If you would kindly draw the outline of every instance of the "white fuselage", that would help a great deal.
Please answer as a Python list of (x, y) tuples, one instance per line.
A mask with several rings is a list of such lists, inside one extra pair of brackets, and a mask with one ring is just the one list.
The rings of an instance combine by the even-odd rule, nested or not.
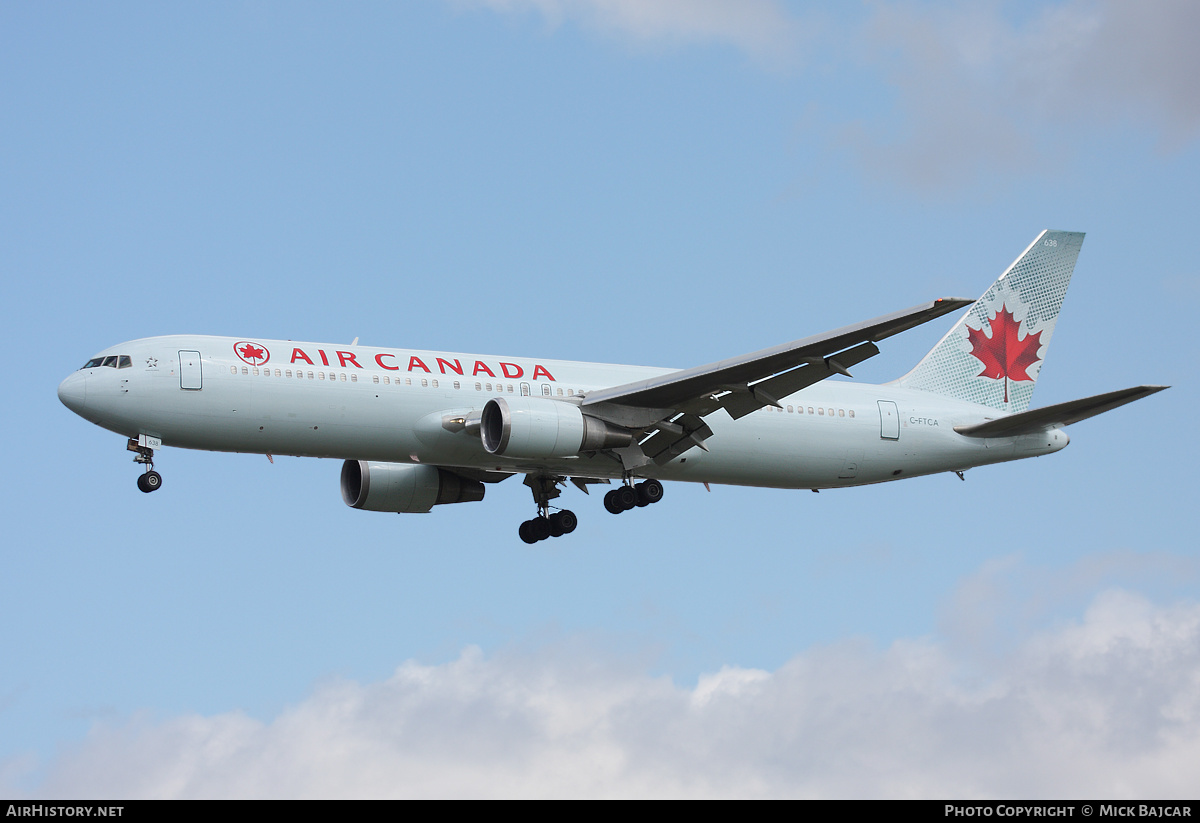
[[(252, 341), (249, 359), (238, 353), (247, 341), (212, 336), (171, 336), (143, 339), (115, 346), (97, 356), (128, 356), (130, 365), (84, 367), (64, 379), (58, 394), (69, 408), (96, 424), (126, 436), (159, 438), (162, 445), (205, 450), (349, 459), (581, 477), (621, 478), (622, 462), (604, 452), (565, 458), (529, 460), (493, 456), (484, 450), (477, 432), (445, 425), (448, 419), (478, 413), (492, 397), (529, 395), (576, 403), (588, 392), (668, 373), (670, 369), (269, 340)], [(1061, 429), (1015, 437), (982, 439), (959, 435), (953, 428), (1003, 416), (993, 409), (895, 385), (823, 381), (782, 400), (783, 410), (767, 407), (735, 421), (721, 410), (705, 418), (714, 433), (704, 444), (663, 465), (650, 464), (636, 473), (658, 479), (783, 488), (825, 488), (868, 484), (1045, 454), (1062, 449), (1069, 440)]]

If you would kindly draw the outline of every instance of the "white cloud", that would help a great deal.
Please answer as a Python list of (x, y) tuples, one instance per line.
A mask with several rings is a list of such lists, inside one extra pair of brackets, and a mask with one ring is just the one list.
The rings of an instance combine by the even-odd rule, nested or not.
[(591, 29), (644, 43), (658, 42), (689, 43), (716, 42), (730, 44), (765, 64), (779, 64), (791, 61), (796, 55), (799, 44), (801, 28), (776, 0), (593, 0), (453, 0), (457, 5), (483, 5), (497, 12), (512, 13), (538, 12), (554, 27), (566, 20), (576, 21)]
[(923, 188), (958, 188), (977, 182), (981, 175), (1032, 171), (1069, 156), (1070, 149), (1092, 130), (1128, 124), (1156, 131), (1165, 147), (1178, 147), (1200, 133), (1200, 90), (1192, 80), (1200, 69), (1200, 53), (1193, 47), (1191, 34), (1200, 29), (1200, 5), (1188, 0), (1173, 0), (1136, 4), (1105, 0), (1053, 3), (1028, 19), (1014, 21), (1012, 4), (880, 3), (864, 35), (869, 63), (884, 71), (885, 81), (895, 89), (897, 107), (893, 119), (864, 118), (842, 132), (841, 138), (871, 170)]
[[(930, 640), (902, 640), (881, 651), (853, 641), (806, 652), (773, 672), (726, 667), (689, 690), (580, 651), (555, 647), (534, 655), (500, 654), (489, 658), (472, 648), (447, 665), (404, 664), (384, 683), (331, 682), (266, 724), (237, 713), (99, 725), (84, 742), (45, 765), (34, 795), (50, 797), (870, 796), (1191, 797), (1200, 783), (1200, 603), (1163, 607), (1118, 589), (1096, 596), (1082, 619), (1027, 637), (987, 676)], [(11, 782), (16, 764), (0, 770)]]
[[(872, 176), (932, 191), (961, 190), (983, 182), (1044, 173), (1049, 167), (1068, 160), (1076, 146), (1094, 133), (1132, 125), (1134, 132), (1152, 131), (1167, 150), (1181, 147), (1200, 134), (1200, 52), (1191, 43), (1200, 27), (1200, 5), (1191, 0), (1132, 3), (1115, 0), (1064, 0), (1029, 11), (1027, 4), (884, 0), (873, 4), (866, 23), (830, 24), (831, 17), (798, 16), (797, 5), (769, 0), (450, 0), (459, 6), (483, 6), (501, 13), (537, 13), (553, 28), (569, 20), (601, 33), (640, 43), (726, 43), (767, 65), (794, 64), (802, 51), (822, 50), (824, 67), (813, 76), (848, 76), (856, 56), (895, 93), (893, 108), (881, 110), (876, 103), (852, 113), (832, 130), (832, 143), (849, 150)], [(874, 100), (874, 89), (842, 99), (853, 108), (856, 99)]]

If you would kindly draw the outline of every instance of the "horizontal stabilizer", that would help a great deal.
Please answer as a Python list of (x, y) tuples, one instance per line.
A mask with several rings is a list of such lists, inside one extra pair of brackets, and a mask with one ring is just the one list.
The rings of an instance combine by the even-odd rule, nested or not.
[(973, 425), (955, 427), (955, 431), (966, 436), (983, 438), (1016, 436), (1068, 425), (1092, 417), (1163, 390), (1169, 386), (1138, 386), (1027, 411), (1002, 418)]

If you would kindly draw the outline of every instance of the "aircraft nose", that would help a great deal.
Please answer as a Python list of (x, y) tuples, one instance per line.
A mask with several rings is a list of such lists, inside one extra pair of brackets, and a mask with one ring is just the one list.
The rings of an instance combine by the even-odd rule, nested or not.
[(66, 407), (78, 414), (82, 414), (86, 401), (86, 375), (76, 371), (61, 382), (57, 392), (60, 400)]

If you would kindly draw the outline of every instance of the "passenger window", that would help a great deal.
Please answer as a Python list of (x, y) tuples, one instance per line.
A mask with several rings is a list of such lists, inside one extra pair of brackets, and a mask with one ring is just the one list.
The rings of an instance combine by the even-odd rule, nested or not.
[(824, 408), (818, 408), (818, 415), (823, 416), (825, 412)]
[(259, 371), (258, 367), (253, 367), (252, 372), (254, 376), (258, 376), (259, 375)]
[(482, 389), (482, 385), (480, 382), (476, 382), (475, 385), (475, 390), (477, 391), (481, 391)]
[(351, 373), (351, 382), (357, 382), (357, 374), (355, 373)]
[(244, 366), (242, 368), (241, 366), (241, 371), (242, 375), (247, 375), (248, 373), (248, 367)]
[(236, 375), (237, 373), (237, 367), (235, 366), (231, 366), (230, 369), (231, 370), (231, 374)]
[(309, 371), (307, 375), (308, 379), (313, 379), (313, 372)]
[(853, 409), (852, 409), (850, 410), (849, 410), (848, 414), (850, 418), (854, 418), (855, 414)]
[(454, 389), (458, 390), (461, 388), (460, 381), (454, 381), (453, 385)]
[(318, 372), (317, 375), (319, 380), (325, 380), (325, 373), (323, 372)]
[(374, 375), (373, 378), (373, 382), (377, 384), (380, 382), (379, 377), (378, 375)]
[(421, 382), (422, 387), (428, 387), (428, 380), (423, 378)]
[(843, 417), (845, 416), (845, 412), (842, 408), (838, 410), (838, 415), (839, 417)]
[(341, 382), (346, 382), (347, 377), (345, 373), (340, 373), (340, 378)]
[(432, 387), (434, 388), (438, 388), (438, 380), (434, 378), (431, 382)]
[(542, 384), (542, 392), (543, 396), (552, 396), (552, 387), (548, 384)]
[(563, 396), (564, 392), (562, 388), (561, 387), (557, 389), (557, 395), (559, 396)]

